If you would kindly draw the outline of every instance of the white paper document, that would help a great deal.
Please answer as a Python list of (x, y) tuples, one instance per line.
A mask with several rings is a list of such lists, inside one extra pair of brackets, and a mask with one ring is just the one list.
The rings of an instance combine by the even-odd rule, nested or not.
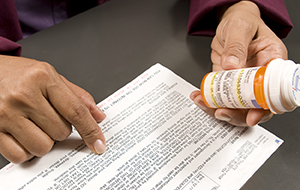
[(107, 151), (101, 155), (96, 155), (87, 148), (75, 130), (67, 140), (57, 143), (47, 155), (41, 158), (37, 158), (20, 165), (9, 164), (0, 171), (0, 189), (38, 190), (69, 190), (84, 189), (89, 190), (93, 189), (100, 190), (134, 189), (149, 190), (229, 190), (240, 189), (244, 184), (284, 141), (259, 126), (250, 128), (238, 127), (213, 119), (196, 106), (189, 98), (190, 93), (196, 88), (160, 64), (156, 64), (119, 90), (97, 105), (106, 113), (107, 117), (100, 125), (107, 140)]

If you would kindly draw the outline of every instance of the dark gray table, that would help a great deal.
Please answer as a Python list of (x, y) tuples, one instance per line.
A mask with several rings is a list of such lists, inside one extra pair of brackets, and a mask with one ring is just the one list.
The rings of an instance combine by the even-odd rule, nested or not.
[[(94, 97), (97, 103), (127, 83), (155, 63), (159, 62), (172, 70), (197, 87), (203, 76), (211, 70), (210, 53), (210, 46), (211, 38), (203, 37), (187, 36), (186, 30), (189, 8), (189, 1), (179, 0), (113, 0), (43, 31), (35, 34), (19, 42), (23, 47), (23, 56), (49, 62), (63, 75), (71, 81), (89, 91)], [(300, 129), (299, 125), (300, 119), (299, 108), (293, 112), (276, 116), (268, 122), (261, 125), (286, 141), (241, 189), (245, 190), (265, 190), (300, 189), (300, 145)], [(296, 0), (290, 0), (286, 3), (295, 27), (288, 37), (284, 41), (289, 50), (290, 59), (300, 62), (300, 55), (298, 51), (300, 46), (299, 35), (300, 20), (297, 14), (300, 2)], [(0, 168), (8, 162), (0, 157)]]

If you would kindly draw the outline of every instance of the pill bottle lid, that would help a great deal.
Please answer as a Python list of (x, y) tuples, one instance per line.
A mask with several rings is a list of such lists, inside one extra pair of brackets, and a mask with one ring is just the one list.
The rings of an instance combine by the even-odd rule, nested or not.
[(300, 66), (298, 63), (296, 67), (293, 71), (292, 76), (292, 81), (291, 85), (292, 83), (291, 89), (292, 95), (291, 99), (296, 106), (299, 107), (300, 105)]
[(268, 64), (265, 75), (264, 87), (264, 91), (266, 96), (266, 101), (269, 107), (271, 112), (278, 114), (293, 110), (300, 105), (300, 65), (295, 63), (291, 61), (286, 61), (282, 59), (275, 59)]

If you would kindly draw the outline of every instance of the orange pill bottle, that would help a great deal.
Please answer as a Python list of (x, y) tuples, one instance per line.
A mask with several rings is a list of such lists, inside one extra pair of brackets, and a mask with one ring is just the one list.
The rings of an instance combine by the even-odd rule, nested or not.
[(291, 111), (300, 106), (300, 64), (295, 64), (293, 61), (280, 59), (274, 59), (267, 66), (246, 68), (242, 69), (212, 72), (205, 75), (201, 83), (201, 93), (204, 101), (207, 106), (213, 108), (236, 108), (240, 109), (244, 108), (249, 109), (249, 108), (268, 109), (275, 114), (279, 114)]

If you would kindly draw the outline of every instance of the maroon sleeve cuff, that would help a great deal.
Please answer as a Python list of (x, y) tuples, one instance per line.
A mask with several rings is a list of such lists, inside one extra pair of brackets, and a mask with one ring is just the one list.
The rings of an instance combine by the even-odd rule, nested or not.
[(12, 41), (7, 39), (0, 36), (0, 54), (9, 55), (13, 55), (20, 56), (21, 54), (21, 45), (18, 44)]

